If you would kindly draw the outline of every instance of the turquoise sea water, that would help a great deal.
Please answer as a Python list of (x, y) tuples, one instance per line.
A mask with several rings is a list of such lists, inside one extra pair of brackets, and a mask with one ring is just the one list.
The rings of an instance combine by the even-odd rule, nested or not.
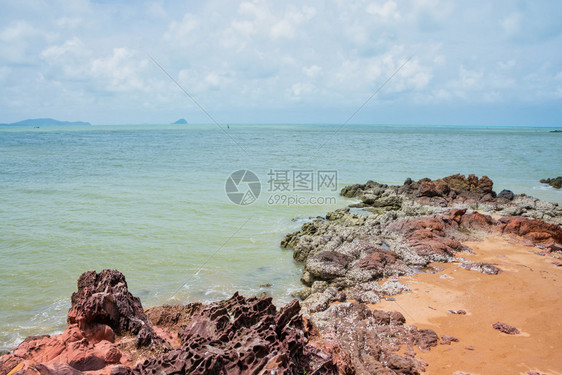
[[(132, 293), (140, 297), (144, 306), (195, 301), (208, 301), (228, 297), (237, 290), (249, 294), (267, 291), (280, 303), (288, 301), (290, 292), (299, 289), (300, 266), (292, 261), (292, 252), (280, 249), (279, 242), (287, 232), (296, 230), (307, 217), (320, 215), (350, 202), (337, 194), (344, 185), (370, 180), (399, 185), (407, 178), (441, 177), (455, 173), (487, 175), (494, 180), (496, 192), (506, 188), (562, 204), (562, 192), (538, 183), (540, 178), (562, 175), (562, 133), (550, 133), (544, 128), (493, 128), (426, 126), (344, 126), (314, 125), (232, 125), (223, 132), (214, 125), (153, 126), (103, 126), (60, 128), (0, 128), (0, 350), (11, 348), (27, 335), (62, 331), (78, 275), (89, 269), (117, 268), (125, 274)], [(337, 171), (337, 191), (316, 186), (312, 192), (299, 192), (289, 179), (289, 192), (269, 192), (268, 174), (271, 170), (279, 172), (297, 170), (317, 172), (325, 170)], [(225, 182), (230, 173), (241, 169), (251, 169), (261, 180), (261, 194), (254, 204), (243, 206), (232, 204), (225, 192)], [(300, 203), (310, 203), (310, 197), (325, 204), (280, 205), (280, 193), (288, 198), (305, 197)]]

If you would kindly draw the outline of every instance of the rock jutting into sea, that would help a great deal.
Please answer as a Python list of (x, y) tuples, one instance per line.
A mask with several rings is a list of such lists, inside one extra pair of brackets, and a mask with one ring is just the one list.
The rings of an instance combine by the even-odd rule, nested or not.
[[(481, 272), (492, 278), (502, 278), (502, 265), (464, 259), (458, 253), (471, 251), (466, 241), (480, 240), (493, 235), (533, 248), (536, 253), (561, 264), (562, 244), (562, 210), (558, 205), (506, 190), (496, 194), (488, 177), (464, 176), (459, 174), (436, 180), (407, 181), (399, 187), (372, 182), (344, 187), (340, 195), (359, 201), (305, 223), (299, 231), (287, 235), (280, 244), (285, 248), (291, 248), (295, 259), (303, 263), (301, 302), (296, 299), (278, 309), (269, 297), (245, 297), (236, 293), (229, 299), (208, 304), (166, 305), (144, 310), (140, 300), (129, 292), (124, 275), (115, 270), (89, 271), (79, 276), (77, 292), (73, 293), (65, 331), (58, 335), (29, 337), (12, 352), (0, 357), (0, 375), (31, 374), (267, 374), (420, 374), (428, 366), (418, 354), (441, 345), (474, 347), (447, 333), (407, 324), (409, 318), (397, 311), (384, 311), (375, 305), (382, 300), (393, 301), (397, 295), (411, 290), (397, 278), (422, 272), (434, 262), (454, 263), (467, 272)], [(492, 326), (497, 330), (518, 337), (519, 329), (499, 321)], [(466, 316), (467, 311), (457, 308), (446, 313), (458, 317)]]
[(553, 178), (541, 179), (540, 182), (542, 183), (547, 184), (557, 189), (560, 189), (562, 186), (562, 176), (558, 176), (560, 177)]
[(479, 178), (474, 175), (465, 176), (459, 174), (432, 181), (426, 178), (415, 182), (408, 178), (402, 186), (392, 186), (371, 182), (344, 187), (340, 195), (360, 201), (345, 208), (334, 211), (303, 225), (299, 231), (287, 235), (281, 243), (282, 247), (293, 249), (294, 258), (304, 263), (301, 280), (305, 287), (299, 294), (303, 301), (303, 312), (311, 314), (331, 308), (333, 302), (352, 299), (363, 303), (374, 304), (384, 298), (408, 289), (395, 278), (399, 276), (411, 275), (433, 262), (457, 262), (464, 268), (491, 274), (502, 272), (500, 268), (492, 264), (474, 263), (455, 257), (456, 252), (469, 250), (462, 242), (494, 235), (504, 236), (520, 243), (536, 246), (544, 253), (556, 255), (562, 250), (562, 208), (555, 204), (504, 189), (497, 195), (493, 190), (493, 183), (486, 175)]

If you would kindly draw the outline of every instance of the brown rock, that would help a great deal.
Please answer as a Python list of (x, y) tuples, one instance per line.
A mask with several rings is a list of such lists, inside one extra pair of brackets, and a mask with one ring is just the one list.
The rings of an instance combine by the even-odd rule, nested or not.
[(428, 350), (432, 347), (437, 345), (439, 340), (439, 336), (433, 330), (429, 329), (422, 329), (418, 330), (415, 330), (412, 332), (416, 343), (422, 350)]
[(269, 298), (245, 298), (236, 293), (228, 300), (216, 302), (204, 307), (192, 317), (179, 336), (182, 341), (181, 347), (159, 357), (148, 359), (134, 369), (132, 373), (139, 374), (171, 373), (208, 374), (276, 373), (291, 373), (295, 369), (313, 373), (337, 374), (336, 369), (331, 357), (328, 353), (311, 348), (307, 348), (305, 327), (299, 314), (300, 308), (298, 301), (294, 300), (278, 312)]
[(495, 329), (500, 331), (501, 332), (512, 335), (520, 334), (520, 331), (516, 328), (512, 326), (502, 322), (496, 322), (491, 326)]
[(144, 312), (140, 300), (129, 292), (124, 275), (117, 270), (103, 270), (99, 274), (94, 271), (89, 271), (82, 274), (78, 280), (78, 291), (72, 294), (72, 305), (67, 318), (69, 324), (77, 324), (82, 331), (95, 330), (100, 324), (108, 326), (119, 335), (128, 332), (135, 335), (140, 335), (142, 330), (143, 344), (149, 344), (154, 336), (152, 325)]
[(380, 248), (375, 248), (368, 254), (359, 260), (356, 265), (358, 267), (372, 272), (374, 275), (376, 277), (384, 274), (385, 269), (389, 269), (397, 264), (401, 265), (405, 264), (398, 258), (397, 254), (391, 251)]
[(448, 335), (442, 335), (440, 344), (443, 345), (449, 345), (453, 342), (459, 342), (459, 338), (458, 340), (456, 337)]

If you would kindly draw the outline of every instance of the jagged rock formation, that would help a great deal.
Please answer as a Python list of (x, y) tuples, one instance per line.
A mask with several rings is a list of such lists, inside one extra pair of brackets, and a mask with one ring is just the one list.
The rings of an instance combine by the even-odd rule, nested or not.
[[(279, 310), (272, 303), (271, 298), (244, 298), (236, 293), (231, 299), (206, 305), (195, 303), (183, 306), (161, 306), (150, 309), (145, 313), (139, 300), (128, 292), (124, 276), (116, 270), (105, 270), (99, 273), (92, 271), (84, 273), (78, 280), (79, 291), (72, 295), (72, 306), (68, 315), (69, 325), (63, 334), (52, 336), (30, 337), (12, 353), (0, 357), (0, 375), (45, 374), (195, 374), (368, 374), (374, 369), (381, 373), (394, 374), (419, 374), (425, 364), (415, 359), (414, 345), (426, 350), (438, 344), (439, 338), (433, 330), (419, 330), (414, 326), (405, 326), (405, 320), (401, 313), (372, 310), (359, 302), (333, 305), (309, 319), (302, 319), (299, 301), (294, 300)], [(406, 347), (406, 354), (397, 354), (401, 347)], [(150, 341), (140, 338), (150, 337)]]
[(144, 312), (140, 299), (134, 296), (129, 292), (124, 275), (116, 270), (103, 270), (99, 274), (94, 271), (87, 271), (78, 278), (78, 291), (73, 293), (71, 297), (72, 306), (68, 313), (67, 322), (71, 325), (76, 324), (80, 330), (85, 332), (94, 331), (105, 325), (117, 335), (128, 333), (136, 336), (138, 347), (149, 345), (156, 336), (151, 323)]
[[(295, 259), (304, 263), (301, 280), (306, 287), (300, 292), (305, 312), (312, 313), (325, 310), (331, 302), (352, 299), (367, 303), (375, 303), (385, 296), (396, 294), (406, 288), (392, 277), (410, 274), (432, 262), (463, 262), (455, 257), (456, 252), (467, 249), (461, 242), (492, 234), (508, 236), (519, 242), (538, 246), (547, 253), (557, 252), (562, 243), (562, 209), (556, 204), (504, 190), (497, 195), (493, 190), (493, 183), (488, 177), (464, 176), (458, 174), (433, 181), (425, 179), (415, 182), (408, 178), (402, 186), (383, 185), (372, 181), (344, 187), (341, 192), (343, 196), (360, 199), (360, 203), (352, 204), (348, 207), (334, 211), (303, 225), (301, 230), (287, 235), (281, 243), (281, 247), (292, 248)], [(501, 270), (493, 265), (467, 263), (463, 267), (496, 275)], [(388, 277), (392, 278), (381, 286), (376, 280)]]
[(180, 332), (181, 347), (156, 358), (151, 358), (140, 364), (133, 370), (134, 374), (176, 373), (203, 374), (222, 374), (295, 373), (318, 374), (337, 373), (330, 354), (313, 347), (307, 346), (307, 336), (304, 330), (304, 323), (300, 316), (300, 305), (296, 299), (278, 311), (269, 298), (245, 298), (237, 294), (228, 300), (216, 302), (202, 308)]
[(76, 374), (82, 371), (98, 371), (114, 367), (119, 368), (119, 364), (130, 359), (130, 351), (127, 347), (137, 350), (160, 352), (172, 349), (170, 345), (156, 335), (152, 325), (142, 308), (140, 300), (132, 295), (128, 290), (124, 275), (115, 270), (105, 270), (101, 272), (89, 271), (82, 274), (78, 280), (78, 291), (73, 294), (71, 299), (72, 305), (67, 317), (68, 325), (63, 334), (51, 336), (31, 337), (24, 341), (13, 353), (0, 357), (0, 374), (5, 375), (18, 366), (22, 369), (13, 374), (32, 374), (35, 367), (42, 374), (57, 374), (61, 373)]

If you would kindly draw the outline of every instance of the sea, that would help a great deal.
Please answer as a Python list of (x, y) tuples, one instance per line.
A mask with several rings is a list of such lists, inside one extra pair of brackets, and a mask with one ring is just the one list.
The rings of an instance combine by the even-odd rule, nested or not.
[(12, 349), (28, 335), (51, 334), (64, 330), (67, 311), (80, 274), (88, 270), (117, 269), (125, 274), (131, 293), (141, 298), (144, 308), (169, 303), (209, 302), (230, 297), (236, 290), (245, 295), (268, 294), (279, 306), (292, 299), (291, 294), (300, 289), (301, 265), (293, 260), (291, 250), (281, 249), (280, 240), (307, 221), (354, 201), (338, 196), (342, 186), (371, 180), (388, 184), (402, 184), (406, 178), (438, 178), (457, 173), (490, 176), (497, 192), (506, 189), (562, 204), (562, 192), (539, 182), (541, 178), (562, 176), (562, 133), (551, 133), (549, 128), (505, 127), (348, 125), (157, 125), (54, 126), (50, 127), (0, 127), (0, 351)]

